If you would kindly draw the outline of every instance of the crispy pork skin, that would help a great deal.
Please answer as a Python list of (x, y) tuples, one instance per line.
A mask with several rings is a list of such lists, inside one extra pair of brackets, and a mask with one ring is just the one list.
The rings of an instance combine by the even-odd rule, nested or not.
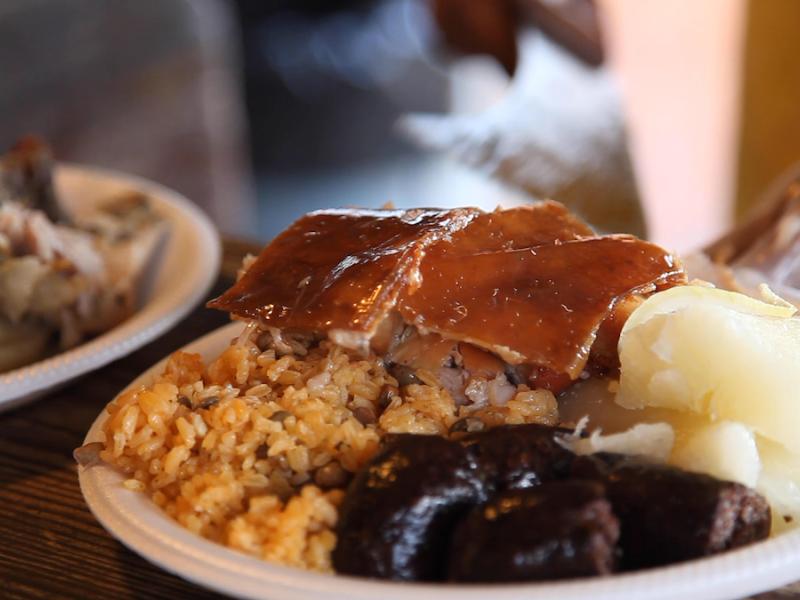
[(614, 346), (619, 317), (628, 313), (614, 310), (628, 298), (685, 282), (685, 275), (679, 262), (664, 249), (629, 236), (595, 236), (591, 229), (557, 203), (550, 202), (488, 213), (472, 208), (445, 210), (322, 210), (303, 217), (268, 245), (238, 283), (208, 306), (229, 311), (240, 318), (255, 319), (269, 327), (304, 330), (324, 334), (344, 347), (399, 355), (401, 343), (435, 343), (443, 349), (442, 356), (450, 354), (454, 343), (465, 343), (490, 352), (512, 366), (519, 366), (552, 389), (561, 389), (583, 371), (602, 323), (614, 321), (601, 331), (604, 362), (614, 365), (614, 356), (604, 357)]
[(635, 293), (655, 291), (657, 286), (679, 282), (683, 272), (671, 256), (659, 247), (628, 236), (607, 236), (543, 245), (532, 248), (460, 255), (437, 254), (434, 248), (420, 267), (422, 282), (418, 289), (405, 291), (400, 300), (400, 311), (406, 321), (426, 331), (436, 332), (444, 337), (468, 342), (491, 351), (511, 364), (531, 363), (576, 378), (585, 366), (598, 329), (619, 299)]
[(237, 284), (208, 305), (246, 318), (259, 319), (270, 326), (326, 332), (346, 346), (361, 346), (367, 343), (395, 305), (401, 291), (418, 283), (418, 266), (428, 245), (462, 227), (478, 214), (477, 209), (386, 211), (344, 210), (315, 211), (303, 217), (269, 244)]

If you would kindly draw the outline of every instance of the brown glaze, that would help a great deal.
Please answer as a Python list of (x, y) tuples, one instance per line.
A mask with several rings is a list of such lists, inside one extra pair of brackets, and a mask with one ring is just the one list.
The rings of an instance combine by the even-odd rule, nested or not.
[(619, 362), (618, 344), (623, 326), (636, 308), (644, 301), (644, 296), (637, 294), (632, 294), (617, 301), (611, 312), (598, 329), (596, 338), (591, 350), (589, 363), (598, 373), (617, 374), (620, 366)]
[(461, 228), (479, 213), (477, 209), (435, 210), (342, 210), (320, 211), (304, 216), (267, 246), (241, 279), (223, 295), (209, 303), (210, 307), (228, 311), (240, 317), (260, 319), (270, 326), (324, 331), (338, 329), (371, 334), (393, 306), (400, 292), (409, 285), (426, 247), (451, 232)]
[(529, 248), (552, 243), (570, 241), (596, 235), (590, 227), (568, 211), (564, 205), (551, 201), (547, 201), (534, 205), (529, 205), (479, 214), (462, 229), (452, 235), (450, 239), (435, 245), (429, 251), (429, 255), (445, 254), (449, 256), (463, 256), (480, 253)]
[(302, 218), (269, 245), (236, 285), (208, 305), (247, 318), (257, 318), (269, 326), (327, 332), (338, 342), (353, 346), (368, 342), (373, 335), (387, 346), (403, 325), (394, 312), (424, 332), (434, 332), (450, 340), (467, 342), (492, 352), (511, 364), (532, 364), (557, 376), (577, 377), (585, 365), (598, 329), (620, 299), (684, 281), (686, 275), (670, 254), (655, 245), (627, 236), (594, 237), (591, 230), (558, 203), (546, 203), (485, 214), (477, 209), (390, 211), (343, 210), (314, 212)]
[(404, 293), (400, 300), (400, 311), (406, 321), (449, 338), (467, 341), (496, 353), (511, 364), (532, 363), (575, 378), (585, 365), (598, 328), (619, 298), (634, 293), (652, 291), (656, 285), (675, 283), (685, 280), (682, 269), (666, 251), (652, 244), (627, 236), (605, 236), (539, 246), (527, 249), (467, 254), (431, 251), (419, 268), (423, 284), (414, 293)]

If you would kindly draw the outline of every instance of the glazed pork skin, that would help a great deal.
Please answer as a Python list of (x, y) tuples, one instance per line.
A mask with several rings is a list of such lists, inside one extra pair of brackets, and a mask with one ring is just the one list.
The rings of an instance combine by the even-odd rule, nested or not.
[(424, 331), (434, 332), (446, 338), (464, 341), (493, 352), (509, 364), (533, 364), (576, 378), (585, 367), (598, 330), (619, 299), (634, 294), (653, 292), (658, 287), (680, 281), (681, 272), (675, 261), (660, 248), (629, 236), (606, 236), (543, 245), (532, 248), (451, 256), (449, 252), (439, 254), (435, 246), (420, 266), (422, 283), (418, 289), (405, 291), (400, 300), (400, 312), (405, 321)]
[(350, 209), (317, 211), (302, 217), (266, 247), (240, 280), (220, 297), (209, 303), (210, 307), (228, 311), (239, 317), (260, 320), (269, 326), (310, 330), (342, 338), (346, 347), (365, 347), (384, 325), (391, 333), (395, 328), (391, 318), (401, 292), (413, 293), (421, 282), (419, 269), (428, 249), (439, 242), (437, 254), (445, 253), (456, 243), (460, 256), (478, 252), (509, 250), (576, 239), (593, 232), (559, 204), (548, 202), (537, 206), (485, 213), (476, 208), (392, 210), (362, 210)]
[[(658, 246), (627, 236), (594, 236), (589, 228), (556, 202), (487, 213), (474, 209), (395, 211), (320, 211), (303, 217), (267, 247), (238, 283), (208, 306), (229, 311), (240, 318), (257, 319), (266, 327), (304, 330), (327, 335), (339, 345), (385, 355), (406, 339), (409, 325), (420, 335), (434, 333), (446, 341), (467, 343), (490, 352), (510, 365), (527, 365), (542, 378), (569, 382), (577, 377), (585, 367), (599, 328), (620, 302), (634, 294), (646, 295), (658, 289), (686, 282), (684, 271), (676, 259)], [(603, 345), (614, 348), (614, 340)]]

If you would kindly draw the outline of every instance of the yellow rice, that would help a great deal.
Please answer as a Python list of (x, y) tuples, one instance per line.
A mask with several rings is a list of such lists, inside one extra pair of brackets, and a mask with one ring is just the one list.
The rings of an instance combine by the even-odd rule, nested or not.
[[(374, 455), (384, 434), (406, 432), (447, 435), (453, 423), (467, 416), (481, 419), (488, 427), (504, 423), (558, 423), (556, 398), (549, 392), (518, 386), (516, 395), (503, 406), (459, 407), (430, 373), (417, 373), (423, 383), (397, 390), (397, 383), (376, 356), (362, 357), (326, 341), (315, 344), (305, 341), (276, 339), (252, 326), (216, 359), (206, 366), (199, 355), (178, 352), (172, 355), (163, 373), (152, 385), (126, 392), (109, 405), (102, 458), (127, 473), (126, 487), (150, 494), (154, 502), (186, 528), (209, 539), (255, 556), (287, 565), (328, 572), (332, 570), (330, 555), (335, 543), (335, 524), (345, 485), (324, 489), (315, 483), (323, 467), (334, 472), (354, 472)], [(377, 420), (356, 418), (365, 411)]]

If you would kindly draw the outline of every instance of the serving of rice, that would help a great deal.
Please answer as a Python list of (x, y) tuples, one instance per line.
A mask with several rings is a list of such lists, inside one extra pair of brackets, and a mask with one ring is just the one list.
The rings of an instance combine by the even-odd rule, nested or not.
[(362, 356), (325, 340), (287, 336), (249, 324), (220, 356), (206, 365), (199, 355), (177, 352), (171, 356), (163, 373), (151, 385), (127, 391), (109, 405), (102, 459), (127, 473), (126, 487), (149, 494), (155, 503), (186, 528), (209, 539), (254, 556), (291, 566), (331, 572), (331, 552), (336, 543), (335, 528), (339, 506), (351, 475), (375, 454), (385, 434), (406, 432), (446, 435), (501, 424), (537, 423), (555, 425), (558, 421), (557, 401), (551, 392), (518, 385), (511, 399), (492, 394), (492, 382), (477, 381), (471, 404), (458, 405), (431, 372), (417, 371), (415, 383), (401, 387), (376, 355)]

